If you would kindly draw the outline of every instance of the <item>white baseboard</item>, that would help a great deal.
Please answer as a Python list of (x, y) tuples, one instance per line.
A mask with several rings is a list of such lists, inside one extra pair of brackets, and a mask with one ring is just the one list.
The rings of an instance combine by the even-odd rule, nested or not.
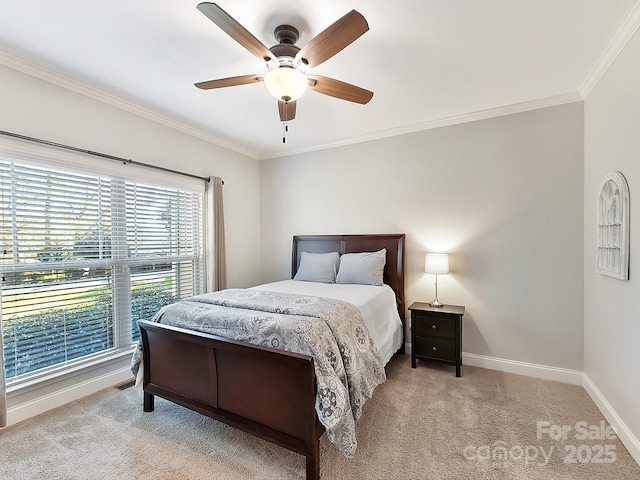
[(615, 431), (617, 435), (637, 463), (640, 465), (640, 441), (626, 425), (601, 392), (584, 372), (516, 361), (497, 358), (467, 353), (463, 353), (463, 364), (505, 372), (583, 386), (603, 415)]
[(530, 363), (504, 359), (468, 353), (463, 353), (463, 366), (466, 365), (490, 369), (499, 371), (566, 383), (578, 385), (583, 385), (583, 372), (579, 371)]
[(606, 419), (613, 428), (616, 434), (625, 446), (636, 462), (640, 465), (640, 441), (627, 426), (611, 405), (600, 391), (587, 375), (583, 373), (583, 386), (592, 399)]
[(94, 393), (106, 388), (120, 384), (132, 379), (132, 375), (128, 366), (81, 382), (74, 385), (37, 398), (31, 401), (22, 403), (7, 410), (7, 426), (12, 425), (29, 418), (83, 397)]

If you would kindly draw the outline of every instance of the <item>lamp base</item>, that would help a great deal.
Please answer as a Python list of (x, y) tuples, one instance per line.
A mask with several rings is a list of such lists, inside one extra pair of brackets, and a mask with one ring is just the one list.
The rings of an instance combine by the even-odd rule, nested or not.
[(446, 304), (444, 304), (440, 302), (436, 299), (434, 301), (429, 303), (429, 306), (435, 308), (439, 308), (444, 306)]

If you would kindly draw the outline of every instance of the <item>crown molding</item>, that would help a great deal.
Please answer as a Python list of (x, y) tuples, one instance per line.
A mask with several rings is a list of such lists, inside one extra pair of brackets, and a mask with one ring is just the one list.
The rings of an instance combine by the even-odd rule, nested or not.
[(255, 151), (245, 148), (193, 127), (146, 108), (103, 91), (49, 70), (2, 51), (0, 51), (0, 64), (67, 89), (93, 99), (152, 121), (159, 124), (241, 154), (257, 160), (259, 156)]
[(508, 105), (474, 112), (395, 128), (364, 135), (351, 137), (306, 148), (293, 151), (274, 152), (262, 155), (258, 159), (263, 160), (306, 153), (387, 138), (416, 132), (492, 118), (571, 103), (583, 101), (585, 99), (578, 93), (570, 93), (561, 95)]
[(608, 46), (581, 86), (580, 92), (585, 100), (610, 67), (640, 26), (640, 0), (625, 20)]
[[(487, 119), (576, 102), (584, 100), (584, 96), (578, 93), (571, 93), (524, 102), (419, 123), (346, 138), (291, 151), (277, 151), (260, 154), (255, 151), (235, 144), (146, 108), (44, 68), (4, 52), (0, 50), (0, 64), (107, 104), (208, 142), (257, 160), (262, 160), (307, 153), (422, 131)], [(640, 14), (640, 9), (636, 9)]]

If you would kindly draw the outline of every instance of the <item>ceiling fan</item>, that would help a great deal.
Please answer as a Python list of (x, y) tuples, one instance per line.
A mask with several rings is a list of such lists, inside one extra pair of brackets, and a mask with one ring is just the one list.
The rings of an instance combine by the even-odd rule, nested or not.
[(265, 62), (268, 70), (266, 74), (245, 75), (200, 82), (194, 85), (204, 90), (262, 82), (264, 82), (268, 91), (278, 102), (278, 108), (281, 121), (286, 122), (294, 119), (296, 112), (296, 102), (308, 88), (325, 95), (365, 105), (372, 99), (373, 92), (348, 83), (324, 76), (307, 74), (307, 70), (324, 62), (339, 52), (370, 29), (365, 19), (359, 12), (352, 10), (316, 36), (302, 48), (295, 45), (299, 37), (299, 32), (295, 27), (288, 25), (280, 25), (273, 31), (278, 44), (268, 48), (232, 17), (215, 3), (204, 2), (197, 5), (197, 9), (251, 53)]

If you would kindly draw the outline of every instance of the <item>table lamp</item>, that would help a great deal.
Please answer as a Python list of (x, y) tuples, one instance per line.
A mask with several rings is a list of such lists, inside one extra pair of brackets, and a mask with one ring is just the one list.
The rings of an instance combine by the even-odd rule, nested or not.
[(433, 301), (428, 304), (432, 307), (442, 307), (445, 305), (438, 300), (437, 279), (439, 274), (449, 274), (449, 263), (448, 254), (438, 253), (427, 253), (425, 259), (425, 266), (424, 270), (426, 273), (435, 274), (435, 297)]

